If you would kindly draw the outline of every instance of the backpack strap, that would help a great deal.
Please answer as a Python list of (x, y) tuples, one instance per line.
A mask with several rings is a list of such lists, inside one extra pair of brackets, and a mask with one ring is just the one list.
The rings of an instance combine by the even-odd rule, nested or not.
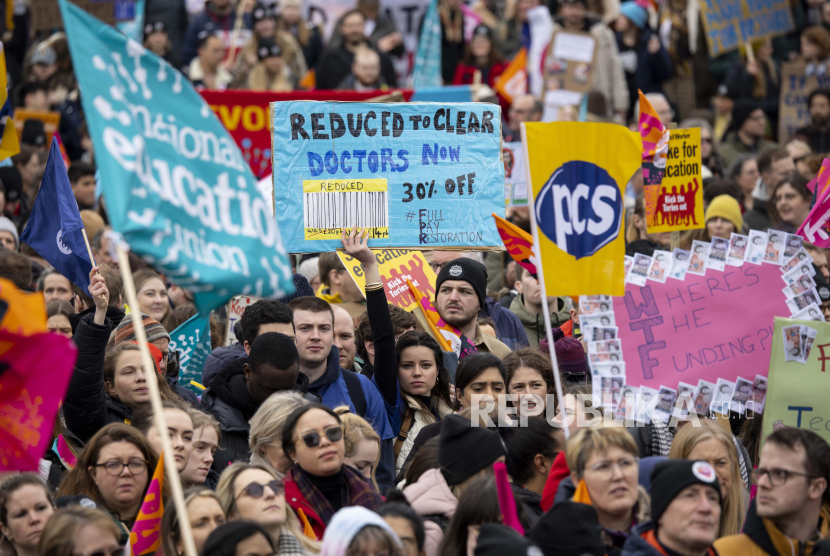
[(365, 416), (367, 408), (367, 404), (366, 397), (359, 379), (356, 373), (348, 370), (342, 370), (341, 372), (347, 387), (348, 393), (354, 407), (357, 415), (361, 417)]
[(414, 420), (414, 412), (408, 408), (407, 413), (401, 427), (399, 434), (396, 439), (394, 445), (394, 455), (395, 461), (397, 461), (402, 447), (406, 440), (409, 432), (411, 430)]

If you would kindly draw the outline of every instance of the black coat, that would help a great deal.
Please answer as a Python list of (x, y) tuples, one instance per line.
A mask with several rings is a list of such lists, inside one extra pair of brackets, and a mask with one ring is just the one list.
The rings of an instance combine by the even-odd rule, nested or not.
[[(316, 89), (336, 89), (351, 71), (351, 67), (354, 60), (354, 54), (342, 45), (340, 47), (327, 49), (323, 54), (316, 69)], [(391, 88), (397, 88), (397, 78), (392, 61), (386, 54), (378, 52), (381, 62), (381, 76)]]
[[(222, 434), (220, 446), (216, 453), (212, 468), (220, 473), (231, 463), (239, 461), (248, 461), (251, 453), (249, 446), (250, 426), (249, 421), (258, 408), (248, 394), (244, 386), (244, 377), (243, 366), (247, 361), (247, 356), (229, 362), (211, 381), (211, 385), (202, 395), (200, 409), (211, 414), (219, 421)], [(294, 390), (303, 394), (311, 401), (320, 402), (319, 397), (307, 393), (308, 387), (308, 376), (299, 372)]]
[(103, 378), (103, 367), (106, 348), (113, 326), (112, 322), (108, 317), (102, 326), (93, 323), (93, 314), (85, 316), (78, 321), (77, 328), (73, 338), (78, 350), (74, 371), (62, 407), (67, 428), (84, 443), (107, 424), (117, 422), (123, 423), (132, 418), (132, 410), (118, 401), (114, 400), (105, 392)]

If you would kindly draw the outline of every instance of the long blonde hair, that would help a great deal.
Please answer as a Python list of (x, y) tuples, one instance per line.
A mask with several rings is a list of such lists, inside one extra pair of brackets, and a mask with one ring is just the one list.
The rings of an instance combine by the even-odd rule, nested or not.
[(270, 445), (282, 446), (282, 439), (283, 425), (294, 410), (301, 406), (311, 403), (298, 393), (291, 391), (284, 391), (273, 394), (266, 399), (250, 420), (250, 437), (249, 444), (251, 452), (250, 463), (268, 468), (281, 479), (285, 475), (274, 467), (262, 452), (263, 448)]
[(732, 477), (731, 486), (725, 497), (720, 522), (720, 537), (739, 534), (745, 518), (748, 502), (740, 471), (737, 449), (733, 439), (724, 428), (710, 420), (700, 419), (701, 427), (695, 427), (688, 424), (682, 427), (674, 438), (669, 455), (669, 459), (686, 459), (697, 444), (706, 440), (715, 439), (721, 442), (726, 448), (731, 461), (730, 472)]
[[(215, 492), (229, 520), (234, 519), (235, 483), (238, 477), (245, 471), (253, 469), (264, 471), (277, 480), (280, 480), (271, 469), (262, 465), (250, 464), (242, 462), (237, 462), (226, 468), (222, 473)], [(280, 535), (284, 532), (290, 533), (299, 540), (306, 552), (315, 554), (320, 552), (320, 544), (315, 540), (308, 538), (303, 532), (298, 518), (287, 502), (284, 504), (286, 515), (286, 519), (284, 524), (280, 526), (280, 530), (273, 538), (274, 543), (278, 543)]]
[(335, 413), (340, 416), (343, 428), (345, 449), (345, 457), (351, 457), (356, 453), (358, 442), (365, 440), (377, 442), (379, 447), (378, 455), (372, 468), (371, 481), (379, 493), (380, 489), (376, 481), (375, 473), (379, 462), (380, 452), (380, 437), (368, 422), (359, 416), (351, 413), (349, 407), (344, 405), (334, 409)]
[(251, 70), (248, 79), (248, 89), (257, 91), (291, 92), (294, 88), (291, 82), (286, 76), (286, 69), (285, 64), (282, 70), (275, 76), (270, 76), (263, 62), (258, 62)]

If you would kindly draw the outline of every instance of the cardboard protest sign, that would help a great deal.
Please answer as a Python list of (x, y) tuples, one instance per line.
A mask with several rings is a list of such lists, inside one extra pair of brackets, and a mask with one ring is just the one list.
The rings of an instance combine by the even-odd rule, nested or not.
[(19, 108), (15, 110), (13, 118), (17, 135), (20, 140), (26, 120), (37, 120), (43, 122), (46, 136), (47, 145), (51, 144), (53, 136), (58, 131), (61, 116), (59, 112), (50, 111), (46, 112), (21, 109)]
[(521, 142), (509, 142), (502, 145), (502, 157), (504, 166), (505, 178), (505, 202), (506, 206), (526, 206), (528, 202), (527, 177), (524, 152)]
[(237, 338), (234, 331), (234, 327), (241, 317), (247, 307), (259, 300), (249, 296), (235, 296), (227, 303), (227, 325), (225, 345), (231, 345), (237, 342)]
[(648, 232), (654, 233), (678, 231), (705, 227), (704, 216), (702, 179), (701, 173), (700, 128), (671, 130), (666, 165), (660, 185), (645, 185), (645, 198)]
[(628, 283), (624, 297), (614, 298), (614, 310), (625, 357), (628, 384), (658, 389), (662, 384), (673, 387), (680, 381), (695, 384), (701, 379), (715, 384), (720, 377), (733, 382), (739, 377), (750, 378), (766, 369), (773, 343), (772, 325), (775, 317), (791, 314), (782, 291), (781, 267), (773, 264), (753, 264), (746, 262), (741, 267), (727, 266), (724, 272), (706, 268), (703, 275), (687, 272), (681, 281), (670, 277), (664, 284), (650, 279), (643, 287)]
[(766, 38), (787, 34), (794, 30), (794, 23), (789, 3), (785, 0), (703, 0), (700, 4), (701, 15), (706, 33), (706, 38), (710, 56), (717, 56), (751, 43), (760, 41)]
[[(374, 250), (387, 300), (392, 304), (410, 312), (419, 306), (418, 300), (411, 294), (406, 281), (410, 280), (420, 291), (428, 295), (431, 299), (435, 299), (435, 287), (436, 275), (420, 251), (398, 250)], [(365, 276), (360, 262), (339, 250), (337, 253), (347, 270), (361, 291), (365, 290)]]
[[(818, 322), (775, 318), (771, 355), (769, 363), (768, 390), (764, 409), (763, 438), (784, 426), (811, 430), (830, 442), (830, 412), (827, 405), (827, 393), (830, 388), (830, 373), (828, 373), (827, 362), (830, 358), (830, 324)], [(805, 364), (797, 361), (788, 361), (785, 340), (785, 331), (794, 326), (800, 326), (816, 333)]]
[(830, 87), (830, 74), (826, 65), (810, 65), (808, 71), (808, 65), (803, 62), (786, 62), (781, 65), (781, 89), (779, 99), (779, 122), (778, 127), (779, 137), (791, 137), (800, 128), (809, 124), (810, 118), (807, 102), (808, 96), (815, 90), (820, 88), (824, 89)]
[(559, 119), (560, 108), (578, 106), (582, 101), (582, 96), (591, 89), (596, 52), (596, 39), (589, 33), (579, 33), (559, 31), (554, 34), (545, 55), (543, 69), (544, 88), (543, 97), (545, 108), (542, 121), (554, 121)]
[[(126, 21), (135, 18), (134, 0), (69, 0), (87, 12), (105, 23), (112, 25), (119, 21)], [(31, 16), (32, 25), (35, 31), (47, 31), (62, 27), (62, 21), (58, 3), (54, 0), (31, 0)]]
[(624, 279), (623, 189), (641, 163), (642, 144), (639, 135), (621, 126), (610, 124), (567, 122), (523, 123), (523, 139), (529, 172), (533, 208), (538, 228), (533, 240), (539, 242), (542, 269), (549, 278), (545, 283), (548, 295), (623, 295)]
[(235, 144), (208, 106), (182, 74), (140, 44), (94, 18), (66, 0), (59, 0), (75, 73), (81, 90), (84, 113), (94, 145), (96, 163), (112, 229), (123, 235), (131, 250), (162, 272), (175, 283), (194, 292), (196, 307), (205, 314), (238, 294), (278, 298), (294, 291), (292, 273), (277, 225), (268, 207), (272, 202), (257, 191), (256, 180)]
[(290, 253), (331, 251), (340, 246), (341, 229), (356, 226), (369, 229), (371, 248), (422, 248), (503, 249), (490, 213), (504, 214), (504, 167), (501, 161), (500, 108), (496, 105), (470, 103), (448, 104), (419, 103), (381, 104), (302, 102), (284, 102), (271, 104), (274, 153), (274, 173), (275, 213)]

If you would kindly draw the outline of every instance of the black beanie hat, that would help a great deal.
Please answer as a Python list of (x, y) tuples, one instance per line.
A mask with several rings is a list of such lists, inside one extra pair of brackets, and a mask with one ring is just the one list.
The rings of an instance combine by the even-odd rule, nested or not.
[(0, 167), (0, 181), (2, 181), (5, 191), (6, 201), (13, 202), (20, 199), (22, 192), (22, 177), (17, 167), (11, 166)]
[(498, 433), (481, 426), (473, 427), (470, 420), (459, 415), (448, 415), (442, 422), (440, 435), (438, 457), (441, 471), (448, 485), (453, 486), (461, 483), (483, 469), (493, 464), (499, 457), (508, 455), (503, 441)]
[(273, 550), (275, 548), (272, 540), (268, 532), (260, 525), (251, 521), (239, 520), (231, 521), (219, 526), (211, 532), (206, 541), (203, 548), (202, 554), (213, 556), (235, 556), (237, 545), (241, 542), (259, 533), (263, 535), (267, 539)]
[(33, 145), (36, 147), (41, 147), (47, 144), (47, 138), (43, 121), (33, 119), (29, 119), (24, 122), (20, 140), (21, 144)]
[(563, 501), (556, 504), (540, 518), (531, 530), (528, 536), (541, 550), (544, 556), (603, 556), (607, 553), (602, 537), (602, 530), (598, 522), (596, 510), (590, 505), (569, 501)]
[(474, 556), (542, 556), (542, 552), (528, 540), (510, 527), (496, 523), (486, 523), (481, 525), (477, 543), (474, 552)]
[(651, 516), (656, 528), (660, 518), (672, 501), (687, 487), (698, 484), (711, 487), (717, 491), (721, 506), (723, 502), (719, 482), (715, 470), (708, 462), (687, 460), (666, 460), (657, 464), (651, 472)]
[(437, 276), (435, 288), (436, 294), (440, 289), (442, 283), (447, 280), (458, 280), (465, 281), (471, 284), (477, 295), (480, 303), (480, 308), (484, 310), (488, 275), (484, 265), (471, 259), (465, 258), (457, 258), (443, 265), (442, 269)]
[(749, 100), (739, 100), (733, 105), (731, 124), (732, 128), (736, 131), (740, 130), (744, 123), (749, 117), (751, 113), (760, 108), (760, 106), (755, 101)]

